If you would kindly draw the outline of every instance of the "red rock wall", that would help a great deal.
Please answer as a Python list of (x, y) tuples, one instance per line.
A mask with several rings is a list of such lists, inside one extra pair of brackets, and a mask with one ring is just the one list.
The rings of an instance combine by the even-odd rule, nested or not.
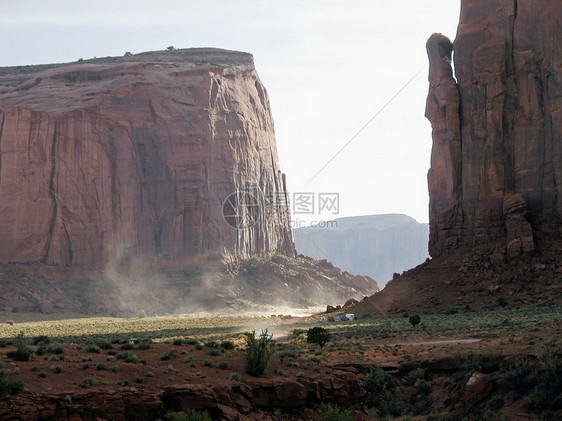
[(0, 262), (43, 262), (47, 264), (101, 266), (134, 258), (153, 260), (175, 260), (225, 252), (240, 255), (294, 254), (287, 207), (280, 206), (261, 213), (258, 224), (246, 230), (234, 230), (223, 221), (222, 204), (228, 195), (249, 181), (254, 192), (277, 193), (284, 191), (284, 178), (278, 167), (273, 125), (267, 94), (256, 73), (251, 55), (212, 49), (196, 49), (141, 54), (126, 58), (95, 59), (81, 63), (0, 69)]
[[(430, 170), (428, 176), (430, 199), (430, 254), (435, 257), (447, 254), (457, 249), (499, 242), (499, 254), (516, 255), (518, 251), (530, 251), (535, 246), (561, 237), (562, 193), (562, 156), (560, 123), (562, 118), (560, 83), (562, 66), (560, 21), (562, 2), (547, 0), (463, 0), (459, 25), (454, 45), (442, 34), (434, 34), (427, 43), (430, 66), (430, 87), (427, 102), (426, 115), (433, 127), (433, 146)], [(451, 52), (454, 51), (454, 77), (451, 65)]]

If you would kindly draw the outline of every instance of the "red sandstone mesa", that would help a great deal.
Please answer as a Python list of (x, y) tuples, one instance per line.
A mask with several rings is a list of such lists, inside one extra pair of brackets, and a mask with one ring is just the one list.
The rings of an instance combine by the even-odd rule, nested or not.
[(279, 169), (272, 121), (267, 94), (257, 75), (251, 54), (211, 49), (194, 49), (139, 54), (131, 57), (98, 59), (72, 64), (0, 68), (0, 263), (42, 262), (49, 264), (101, 267), (111, 262), (123, 262), (136, 257), (151, 261), (174, 260), (226, 252), (241, 256), (294, 253), (286, 203), (260, 215), (259, 223), (251, 228), (237, 231), (225, 224), (222, 213), (223, 200), (232, 192), (243, 187), (256, 194), (284, 195), (285, 180)]
[[(430, 87), (427, 102), (426, 115), (433, 127), (433, 147), (430, 171), (428, 175), (430, 198), (430, 254), (434, 257), (446, 255), (458, 249), (495, 243), (501, 245), (494, 255), (512, 258), (561, 238), (562, 194), (561, 96), (562, 43), (560, 39), (561, 2), (546, 0), (463, 0), (459, 27), (454, 45), (442, 34), (434, 34), (427, 43), (430, 66)], [(454, 77), (450, 60), (454, 50)]]

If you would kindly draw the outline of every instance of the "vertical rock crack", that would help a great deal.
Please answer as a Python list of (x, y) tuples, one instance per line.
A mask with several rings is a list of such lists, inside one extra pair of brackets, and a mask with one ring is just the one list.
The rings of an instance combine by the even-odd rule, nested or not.
[(1, 186), (2, 168), (2, 150), (1, 145), (2, 147), (2, 141), (3, 131), (5, 119), (5, 115), (3, 112), (2, 116), (2, 120), (0, 124), (0, 184)]
[(47, 241), (44, 254), (42, 260), (43, 263), (46, 263), (48, 259), (50, 250), (52, 243), (53, 236), (58, 210), (58, 205), (55, 194), (54, 189), (54, 181), (56, 169), (56, 149), (57, 127), (55, 121), (54, 130), (51, 151), (51, 170), (49, 180), (48, 189), (48, 193), (52, 203), (51, 208), (51, 216)]

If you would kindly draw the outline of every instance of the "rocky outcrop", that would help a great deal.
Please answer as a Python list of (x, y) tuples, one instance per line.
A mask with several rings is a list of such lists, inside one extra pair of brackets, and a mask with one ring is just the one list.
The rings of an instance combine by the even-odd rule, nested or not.
[(366, 275), (378, 281), (381, 286), (391, 279), (394, 273), (409, 269), (423, 262), (428, 256), (427, 250), (428, 236), (428, 225), (419, 223), (412, 218), (405, 215), (394, 214), (340, 218), (318, 227), (297, 229), (293, 230), (297, 252), (318, 259), (328, 259), (337, 266), (354, 274)]
[[(146, 262), (177, 261), (227, 252), (238, 256), (294, 253), (285, 196), (285, 180), (279, 169), (272, 121), (267, 94), (256, 73), (251, 54), (212, 49), (193, 49), (139, 54), (131, 57), (96, 59), (70, 64), (0, 68), (0, 263), (20, 263), (41, 262), (49, 264), (101, 267), (110, 263), (129, 263), (138, 258)], [(233, 229), (223, 217), (223, 202), (234, 191), (257, 200), (246, 206), (233, 205), (238, 221), (254, 218), (256, 223), (242, 229)], [(275, 206), (266, 200), (268, 196), (276, 197)]]
[[(427, 44), (430, 66), (429, 80), (430, 84), (426, 113), (433, 127), (433, 146), (430, 170), (428, 176), (430, 199), (430, 254), (434, 257), (446, 255), (456, 250), (494, 244), (496, 255), (512, 258), (561, 238), (562, 192), (562, 152), (560, 123), (562, 118), (560, 82), (562, 63), (560, 31), (561, 2), (545, 0), (463, 0), (459, 26), (454, 45), (442, 34), (432, 34)], [(454, 73), (450, 64), (454, 50)]]
[(260, 420), (274, 420), (273, 412), (274, 408), (282, 408), (284, 412), (301, 416), (304, 411), (310, 410), (315, 416), (321, 412), (317, 409), (322, 402), (333, 401), (343, 405), (352, 405), (360, 401), (365, 395), (359, 376), (342, 371), (337, 371), (334, 375), (318, 375), (296, 380), (286, 379), (247, 379), (244, 383), (228, 382), (217, 384), (190, 384), (170, 386), (158, 393), (154, 393), (128, 388), (100, 391), (34, 395), (27, 393), (0, 402), (0, 419), (76, 421), (95, 419), (106, 420), (147, 420), (163, 419), (166, 413), (193, 410), (207, 411), (214, 419), (229, 420), (251, 419)]

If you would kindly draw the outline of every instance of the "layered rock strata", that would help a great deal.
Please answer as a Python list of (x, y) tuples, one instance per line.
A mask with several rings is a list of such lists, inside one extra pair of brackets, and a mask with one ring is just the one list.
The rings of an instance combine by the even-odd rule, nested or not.
[[(138, 54), (130, 57), (95, 59), (69, 64), (0, 68), (0, 263), (42, 263), (60, 265), (103, 267), (111, 263), (127, 263), (139, 258), (145, 261), (177, 261), (227, 252), (238, 256), (281, 254), (294, 255), (285, 190), (285, 180), (279, 168), (268, 96), (258, 77), (250, 54), (212, 49), (191, 49)], [(235, 230), (224, 217), (224, 201), (235, 191), (232, 221), (251, 221)], [(239, 193), (257, 200), (246, 207)], [(276, 197), (275, 206), (265, 199)]]

